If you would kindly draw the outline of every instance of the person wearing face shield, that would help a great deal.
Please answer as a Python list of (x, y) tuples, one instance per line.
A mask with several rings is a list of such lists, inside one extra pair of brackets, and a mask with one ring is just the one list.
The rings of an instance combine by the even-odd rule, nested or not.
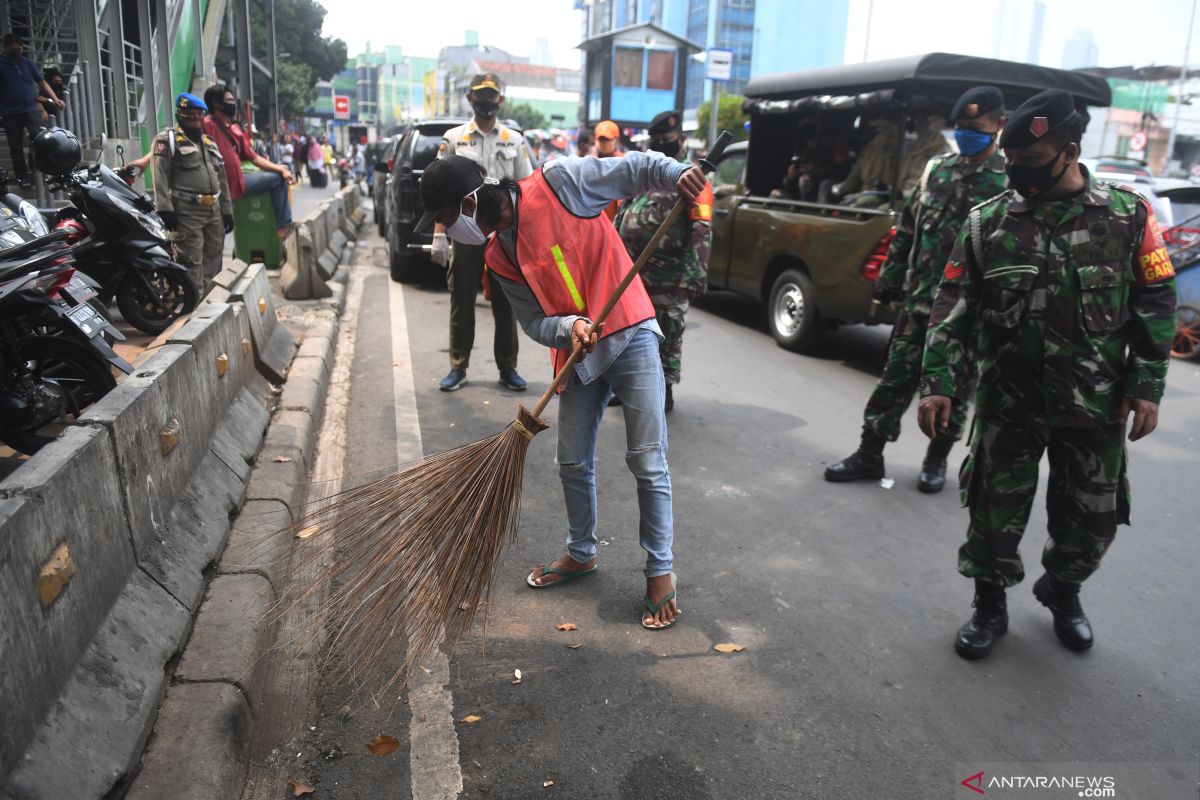
[[(997, 137), (1005, 122), (1003, 93), (993, 86), (970, 88), (960, 97), (950, 113), (959, 152), (930, 158), (916, 187), (903, 203), (893, 239), (874, 289), (876, 302), (900, 305), (887, 353), (884, 371), (865, 408), (861, 442), (855, 453), (825, 469), (825, 478), (830, 481), (878, 480), (885, 475), (883, 452), (886, 443), (898, 440), (902, 419), (919, 387), (922, 359), (934, 291), (960, 229), (972, 207), (1007, 188), (1004, 160), (997, 147)], [(955, 403), (948, 428), (930, 443), (916, 485), (922, 493), (938, 493), (944, 488), (948, 454), (962, 433), (967, 413), (967, 402)]]
[(153, 179), (154, 198), (159, 215), (168, 229), (174, 232), (178, 261), (188, 268), (198, 289), (202, 292), (220, 269), (225, 235), (233, 228), (232, 203), (221, 153), (216, 142), (204, 133), (203, 123), (208, 106), (195, 94), (183, 93), (176, 98), (177, 126), (160, 132), (151, 146), (150, 161)]
[[(445, 132), (439, 151), (439, 158), (455, 155), (469, 159), (480, 167), (489, 178), (497, 180), (520, 180), (530, 176), (532, 169), (528, 146), (523, 136), (497, 121), (504, 101), (503, 83), (496, 74), (488, 72), (473, 75), (467, 97), (474, 112), (472, 121)], [(445, 228), (438, 223), (434, 227), (431, 258), (435, 263), (448, 267), (447, 280), (451, 301), (449, 331), (450, 370), (438, 387), (444, 392), (456, 391), (465, 384), (475, 337), (475, 302), (485, 273), (483, 239), (472, 241), (473, 237), (459, 237), (452, 244)], [(491, 292), (491, 305), (495, 325), (494, 356), (499, 373), (499, 383), (513, 391), (525, 391), (526, 382), (517, 371), (518, 343), (516, 324), (507, 297), (501, 292)]]
[(1079, 162), (1083, 120), (1070, 94), (1047, 90), (1026, 101), (1012, 114), (1000, 139), (1011, 189), (973, 208), (956, 241), (935, 296), (923, 364), (919, 424), (931, 438), (946, 431), (955, 402), (964, 402), (977, 371), (976, 409), (968, 455), (960, 473), (960, 488), (971, 519), (958, 555), (958, 571), (975, 582), (975, 612), (957, 634), (955, 648), (963, 658), (984, 658), (1008, 626), (1005, 590), (1025, 578), (1019, 547), (1037, 491), (1039, 462), (1048, 454), (1047, 508), (1049, 539), (1040, 557), (1045, 573), (1034, 583), (1033, 594), (1052, 614), (1054, 633), (1067, 648), (1081, 652), (1093, 646), (1093, 631), (1080, 603), (1080, 586), (1098, 568), (1120, 524), (1130, 524), (1130, 499), (1125, 442), (1139, 440), (1155, 430), (1175, 325), (1174, 271), (1151, 206), (1132, 189), (1096, 180)]
[(614, 393), (623, 400), (627, 441), (626, 464), (635, 476), (640, 517), (640, 542), (647, 555), (644, 570), (646, 590), (640, 624), (655, 631), (673, 625), (678, 614), (672, 552), (674, 530), (664, 408), (665, 384), (658, 352), (662, 334), (642, 280), (636, 276), (618, 300), (601, 331), (590, 333), (592, 315), (598, 315), (633, 264), (615, 228), (601, 213), (612, 200), (672, 189), (692, 203), (708, 184), (701, 169), (658, 154), (632, 152), (620, 159), (568, 158), (551, 161), (521, 181), (487, 179), (475, 161), (451, 155), (433, 163), (422, 175), (421, 196), (426, 212), (415, 228), (418, 232), (436, 221), (457, 241), (486, 244), (486, 259), (493, 279), (507, 297), (527, 336), (550, 348), (552, 370), (564, 365), (576, 344), (587, 354), (574, 368), (561, 391), (557, 413), (558, 442), (556, 455), (567, 513), (567, 552), (554, 562), (535, 567), (525, 580), (532, 589), (550, 588), (595, 571), (597, 547), (596, 439), (608, 396)]

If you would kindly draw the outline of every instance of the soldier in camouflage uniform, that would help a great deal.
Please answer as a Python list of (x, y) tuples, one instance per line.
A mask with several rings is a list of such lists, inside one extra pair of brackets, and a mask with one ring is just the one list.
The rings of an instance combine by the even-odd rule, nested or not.
[[(885, 369), (865, 408), (861, 445), (855, 453), (825, 470), (825, 479), (836, 482), (882, 478), (885, 473), (882, 452), (886, 443), (898, 440), (902, 418), (918, 389), (927, 328), (935, 287), (967, 213), (975, 205), (1007, 188), (1003, 157), (996, 146), (996, 136), (1004, 124), (1004, 97), (995, 87), (977, 87), (964, 92), (950, 114), (960, 152), (931, 158), (917, 187), (904, 202), (896, 232), (875, 288), (876, 300), (882, 303), (901, 302), (888, 350)], [(929, 494), (939, 492), (944, 488), (948, 452), (961, 436), (968, 407), (966, 401), (955, 404), (948, 429), (930, 443), (918, 480), (918, 489)]]
[[(671, 227), (640, 274), (656, 312), (656, 318), (664, 337), (659, 347), (666, 384), (665, 411), (669, 413), (673, 407), (672, 386), (680, 381), (682, 341), (685, 325), (685, 316), (691, 301), (704, 293), (707, 286), (707, 270), (711, 243), (712, 189), (706, 182), (705, 189)], [(676, 191), (646, 193), (622, 204), (614, 222), (631, 256), (635, 261), (680, 197)], [(678, 111), (668, 111), (655, 116), (648, 129), (651, 149), (681, 161), (686, 160), (685, 141), (681, 126), (682, 116)]]
[(1036, 492), (1039, 460), (1048, 451), (1049, 475), (1047, 504), (1049, 539), (1041, 557), (1046, 573), (1034, 584), (1034, 595), (1052, 611), (1055, 634), (1068, 649), (1085, 650), (1093, 644), (1092, 630), (1079, 602), (1079, 585), (1096, 570), (1119, 525), (1129, 523), (1129, 489), (1126, 475), (1125, 424), (1132, 409), (1131, 442), (1155, 428), (1174, 327), (1174, 273), (1150, 205), (1133, 190), (1094, 180), (1078, 162), (1083, 123), (1069, 94), (1050, 90), (1034, 97), (1015, 112), (1001, 139), (1012, 189), (974, 208), (957, 241), (935, 299), (924, 361), (919, 422), (928, 436), (943, 429), (951, 413), (951, 398), (963, 402), (970, 385), (968, 351), (976, 351), (979, 366), (974, 430), (960, 476), (962, 499), (971, 512), (966, 541), (959, 550), (959, 571), (976, 583), (975, 614), (958, 632), (955, 649), (965, 658), (984, 658), (1008, 626), (1005, 591), (1025, 576), (1018, 550)]

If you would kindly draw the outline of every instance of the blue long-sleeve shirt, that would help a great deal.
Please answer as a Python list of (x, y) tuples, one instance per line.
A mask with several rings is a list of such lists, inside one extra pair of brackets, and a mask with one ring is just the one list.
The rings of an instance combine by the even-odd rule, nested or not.
[[(671, 190), (690, 165), (653, 153), (630, 152), (623, 158), (570, 157), (549, 162), (543, 168), (544, 177), (568, 211), (580, 217), (596, 217), (614, 200), (628, 198), (653, 190)], [(524, 331), (533, 340), (553, 349), (572, 347), (571, 332), (580, 315), (545, 316), (532, 290), (527, 286), (501, 278), (493, 272), (488, 275), (502, 287)], [(593, 352), (574, 366), (581, 383), (589, 384), (612, 364), (639, 330), (648, 329), (661, 339), (662, 333), (655, 319), (651, 318), (640, 324), (601, 338)], [(511, 262), (515, 263), (515, 225), (496, 234)]]

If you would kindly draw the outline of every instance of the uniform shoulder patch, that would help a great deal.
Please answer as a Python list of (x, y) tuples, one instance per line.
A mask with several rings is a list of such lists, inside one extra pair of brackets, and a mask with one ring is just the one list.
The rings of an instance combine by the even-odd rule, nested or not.
[(156, 139), (154, 143), (153, 154), (162, 154), (168, 152), (168, 145), (166, 141), (162, 139)]
[(713, 194), (712, 189), (710, 184), (706, 183), (705, 187), (693, 202), (689, 212), (689, 219), (695, 221), (710, 221), (712, 217)]

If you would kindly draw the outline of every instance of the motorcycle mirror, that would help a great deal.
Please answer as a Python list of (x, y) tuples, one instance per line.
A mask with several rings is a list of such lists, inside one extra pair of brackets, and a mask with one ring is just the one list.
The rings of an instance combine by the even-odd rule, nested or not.
[(124, 148), (122, 144), (117, 144), (115, 148), (115, 152), (120, 164), (122, 167), (125, 165), (124, 154)]

